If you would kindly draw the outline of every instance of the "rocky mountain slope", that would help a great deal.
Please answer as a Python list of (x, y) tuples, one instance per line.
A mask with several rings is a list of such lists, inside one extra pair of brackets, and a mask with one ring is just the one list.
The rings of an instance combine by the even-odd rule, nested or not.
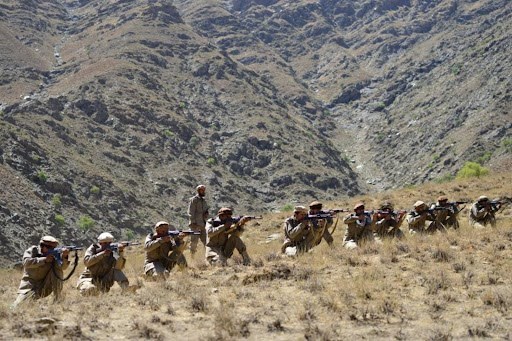
[(277, 209), (288, 203), (343, 197), (435, 179), (455, 172), (467, 161), (479, 160), (495, 170), (510, 166), (511, 5), (506, 1), (285, 1), (265, 0), (243, 1), (115, 1), (93, 0), (12, 1), (0, 0), (0, 182), (3, 188), (0, 200), (0, 235), (2, 260), (16, 259), (26, 244), (37, 240), (42, 233), (54, 233), (66, 242), (89, 240), (105, 229), (125, 238), (147, 231), (161, 217), (185, 227), (187, 202), (197, 184), (206, 183), (212, 211), (223, 205), (235, 206), (238, 214)]

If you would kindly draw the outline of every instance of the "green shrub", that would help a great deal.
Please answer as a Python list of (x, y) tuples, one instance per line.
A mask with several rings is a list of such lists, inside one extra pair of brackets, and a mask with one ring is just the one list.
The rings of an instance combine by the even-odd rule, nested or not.
[(478, 177), (485, 175), (489, 173), (489, 171), (487, 168), (483, 167), (478, 163), (477, 162), (473, 162), (468, 161), (464, 165), (458, 172), (456, 177), (459, 179), (461, 178)]
[(39, 171), (38, 171), (37, 175), (37, 179), (38, 179), (40, 183), (45, 183), (47, 181), (48, 177), (46, 173), (42, 170), (41, 170)]
[(61, 201), (61, 196), (60, 194), (56, 194), (52, 197), (51, 201), (55, 208), (60, 208), (62, 204)]
[(62, 226), (65, 224), (65, 219), (62, 215), (58, 214), (56, 216), (55, 214), (54, 220), (57, 225)]
[(198, 137), (194, 136), (189, 140), (189, 143), (191, 147), (196, 147), (198, 145), (200, 141)]
[(95, 221), (90, 217), (86, 215), (87, 216), (82, 216), (79, 218), (78, 225), (81, 231), (85, 232), (86, 231), (93, 227), (95, 225)]
[(281, 211), (284, 212), (290, 212), (294, 210), (294, 205), (290, 203), (287, 203), (289, 204), (285, 204), (282, 208)]
[(98, 195), (100, 192), (101, 191), (99, 187), (97, 186), (92, 186), (90, 190), (91, 193), (95, 195)]
[(179, 102), (179, 108), (181, 109), (185, 109), (187, 105), (186, 104), (185, 102)]
[(165, 130), (164, 133), (165, 136), (171, 138), (175, 136), (175, 134), (170, 130)]
[(217, 163), (216, 159), (212, 157), (211, 157), (207, 159), (207, 164), (210, 166), (216, 165)]
[(462, 64), (461, 63), (457, 63), (452, 65), (451, 70), (452, 74), (457, 75), (459, 75), (461, 71), (462, 67)]
[(135, 235), (133, 231), (131, 230), (127, 230), (125, 233), (126, 239), (130, 241), (134, 239)]
[(436, 183), (444, 183), (452, 181), (454, 178), (454, 176), (450, 174), (446, 174), (441, 177), (436, 179), (435, 180)]
[(507, 152), (512, 153), (512, 138), (508, 138), (504, 140), (503, 139), (502, 145), (505, 149)]
[(482, 156), (478, 157), (476, 161), (477, 162), (482, 165), (489, 161), (491, 159), (492, 153), (493, 152), (485, 152)]

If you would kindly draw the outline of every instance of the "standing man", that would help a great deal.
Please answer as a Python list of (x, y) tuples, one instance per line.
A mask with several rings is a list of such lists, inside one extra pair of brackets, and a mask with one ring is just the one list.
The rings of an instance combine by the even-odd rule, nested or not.
[(374, 234), (375, 240), (381, 240), (385, 238), (403, 238), (404, 235), (400, 228), (403, 221), (405, 219), (406, 211), (401, 211), (395, 212), (394, 209), (393, 204), (387, 201), (381, 204), (380, 209), (377, 213), (377, 220), (375, 224)]
[(150, 278), (164, 280), (168, 277), (171, 270), (177, 265), (181, 267), (186, 267), (187, 263), (183, 254), (186, 244), (184, 240), (185, 234), (181, 233), (176, 237), (169, 235), (170, 224), (165, 221), (160, 221), (155, 224), (155, 232), (148, 234), (145, 240), (144, 250), (146, 251), (144, 266), (144, 272), (146, 276)]
[(428, 206), (422, 201), (418, 201), (413, 205), (414, 211), (409, 212), (406, 219), (407, 220), (410, 234), (423, 233), (433, 233), (438, 230), (442, 231), (446, 231), (443, 225), (436, 222), (436, 217), (433, 210), (429, 210)]
[(284, 223), (284, 242), (280, 251), (288, 256), (294, 256), (300, 253), (306, 252), (315, 246), (315, 235), (311, 221), (307, 219), (308, 211), (304, 206), (296, 206), (294, 209), (294, 215), (286, 219)]
[(472, 206), (468, 215), (470, 225), (476, 228), (485, 228), (485, 226), (489, 224), (493, 227), (496, 227), (496, 220), (495, 213), (501, 208), (501, 203), (499, 202), (492, 204), (489, 200), (487, 196), (480, 196), (477, 200)]
[[(310, 220), (312, 224), (315, 237), (315, 242), (314, 240), (315, 245), (319, 245), (323, 238), (327, 242), (329, 246), (332, 246), (333, 241), (333, 237), (329, 231), (329, 229), (333, 224), (333, 217), (329, 217), (325, 219), (318, 219), (314, 218)], [(313, 201), (309, 206), (309, 210), (308, 215), (315, 215), (323, 213), (330, 213), (328, 212), (323, 212), (322, 209), (323, 206), (321, 202), (317, 201)]]
[(211, 264), (217, 264), (226, 265), (228, 259), (232, 256), (235, 249), (242, 255), (244, 265), (249, 265), (251, 261), (247, 251), (246, 246), (240, 237), (243, 232), (243, 225), (251, 219), (245, 216), (241, 217), (239, 221), (234, 222), (232, 218), (232, 209), (225, 207), (220, 209), (219, 209), (217, 217), (209, 219), (206, 224), (207, 237), (206, 252), (206, 260)]
[(44, 236), (40, 239), (39, 246), (33, 245), (25, 251), (23, 257), (23, 274), (18, 292), (18, 296), (12, 306), (14, 308), (23, 302), (29, 299), (37, 299), (47, 297), (53, 292), (55, 301), (60, 300), (63, 285), (62, 282), (63, 272), (69, 265), (68, 255), (70, 250), (62, 249), (62, 264), (58, 263), (52, 251), (58, 246), (58, 240), (51, 236)]
[(354, 249), (361, 246), (362, 241), (374, 241), (372, 230), (378, 215), (376, 213), (371, 217), (370, 213), (365, 212), (365, 208), (364, 203), (360, 202), (354, 206), (354, 213), (348, 216), (344, 219), (344, 223), (347, 224), (343, 241), (343, 246), (348, 249)]
[(124, 292), (129, 286), (129, 282), (122, 270), (125, 266), (126, 260), (124, 256), (124, 245), (119, 243), (116, 250), (112, 250), (111, 245), (114, 239), (111, 233), (105, 232), (98, 235), (98, 243), (92, 244), (86, 251), (84, 258), (84, 264), (86, 267), (80, 276), (77, 284), (77, 288), (82, 296), (97, 296), (100, 292), (105, 293), (109, 291), (116, 281)]
[(208, 212), (209, 208), (207, 203), (205, 199), (206, 189), (206, 185), (200, 185), (196, 187), (197, 194), (193, 197), (190, 200), (188, 208), (189, 224), (189, 228), (192, 230), (201, 232), (200, 236), (196, 235), (192, 235), (191, 238), (190, 250), (193, 256), (196, 251), (198, 242), (200, 238), (204, 246), (206, 246), (206, 233), (205, 226), (208, 219)]

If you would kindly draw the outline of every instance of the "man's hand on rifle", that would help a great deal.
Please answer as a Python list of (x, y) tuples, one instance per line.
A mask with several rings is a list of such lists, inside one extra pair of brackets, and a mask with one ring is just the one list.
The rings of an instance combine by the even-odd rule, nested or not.
[(55, 258), (52, 254), (48, 254), (45, 259), (45, 263), (50, 263), (54, 261), (55, 259)]
[(62, 256), (63, 258), (67, 258), (69, 254), (70, 250), (66, 248), (63, 248), (62, 251)]

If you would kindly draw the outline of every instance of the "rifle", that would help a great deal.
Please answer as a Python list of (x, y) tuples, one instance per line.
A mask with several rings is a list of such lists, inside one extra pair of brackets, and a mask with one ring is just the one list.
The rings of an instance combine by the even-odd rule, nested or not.
[(466, 204), (470, 202), (466, 201), (455, 201), (453, 202), (449, 202), (446, 204), (453, 206), (457, 206), (462, 204)]
[(196, 231), (189, 229), (187, 230), (171, 230), (167, 232), (168, 236), (170, 236), (174, 238), (176, 238), (178, 237), (180, 233), (182, 233), (186, 235), (201, 235), (201, 233), (200, 231)]
[(384, 210), (376, 210), (376, 214), (377, 213), (381, 215), (388, 215), (390, 214), (395, 215), (404, 214), (408, 212), (404, 210), (393, 211), (385, 210)]
[(63, 249), (66, 249), (70, 251), (74, 251), (76, 252), (80, 250), (83, 250), (83, 247), (78, 247), (74, 245), (69, 245), (71, 246), (64, 246), (56, 248), (53, 249), (48, 252), (48, 254), (53, 256), (56, 262), (61, 266), (63, 263), (62, 255)]
[(113, 252), (119, 252), (119, 247), (122, 246), (126, 246), (124, 247), (136, 245), (141, 245), (141, 243), (139, 242), (121, 241), (123, 242), (113, 243), (112, 243), (105, 248), (106, 249), (108, 249)]
[(350, 212), (350, 210), (342, 209), (330, 209), (328, 210), (323, 210), (316, 214), (308, 214), (305, 218), (306, 220), (323, 219), (333, 218), (337, 213), (344, 212)]
[(233, 225), (239, 223), (242, 218), (248, 218), (248, 220), (258, 219), (262, 219), (262, 217), (260, 216), (234, 216), (236, 217), (231, 217), (230, 219)]

